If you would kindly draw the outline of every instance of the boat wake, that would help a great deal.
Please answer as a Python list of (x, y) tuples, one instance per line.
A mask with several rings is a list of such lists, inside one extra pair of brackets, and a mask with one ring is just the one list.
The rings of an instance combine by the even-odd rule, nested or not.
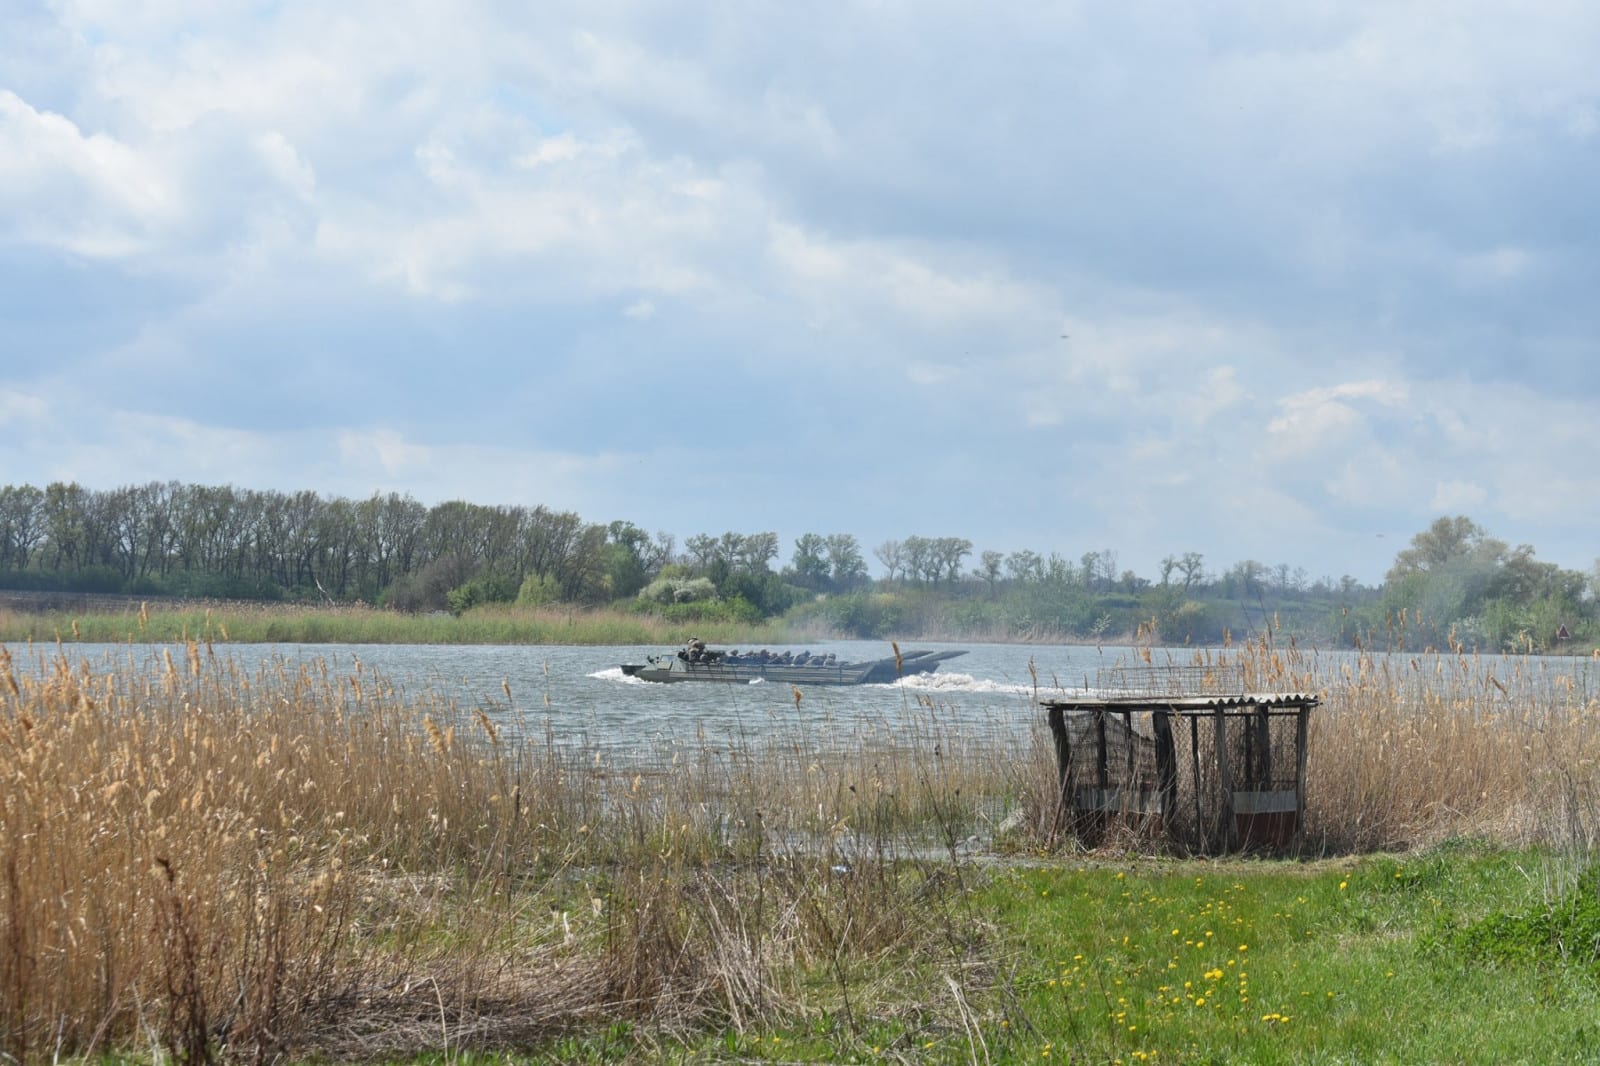
[(633, 685), (645, 685), (650, 683), (638, 678), (625, 674), (621, 667), (617, 666), (589, 673), (589, 677), (601, 680)]
[(947, 673), (937, 673), (910, 675), (883, 687), (894, 687), (922, 692), (954, 692), (1011, 695), (1031, 695), (1033, 690), (1030, 685), (976, 678), (971, 675), (951, 672)]

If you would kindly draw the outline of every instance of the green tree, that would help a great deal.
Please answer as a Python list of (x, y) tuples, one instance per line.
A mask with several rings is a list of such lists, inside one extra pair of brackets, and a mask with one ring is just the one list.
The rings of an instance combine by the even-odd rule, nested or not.
[(828, 544), (823, 536), (813, 533), (806, 533), (797, 538), (791, 560), (791, 570), (795, 584), (807, 589), (821, 590), (829, 586), (830, 568), (827, 554)]
[(1466, 516), (1441, 517), (1413, 537), (1409, 546), (1398, 553), (1386, 579), (1384, 602), (1389, 615), (1404, 622), (1395, 633), (1409, 647), (1447, 647), (1453, 642), (1498, 647), (1505, 628), (1515, 626), (1521, 604), (1509, 597), (1497, 608), (1484, 612), (1504, 581), (1508, 547)]
[(1006, 557), (1005, 565), (1008, 576), (1015, 582), (1043, 582), (1045, 570), (1044, 561), (1035, 551), (1024, 549), (1012, 552)]
[(1388, 581), (1397, 581), (1416, 573), (1433, 573), (1453, 564), (1467, 562), (1490, 566), (1498, 565), (1507, 550), (1505, 543), (1490, 537), (1483, 528), (1466, 516), (1439, 517), (1430, 526), (1413, 537), (1409, 547), (1400, 551), (1387, 575)]
[(631, 522), (614, 521), (607, 526), (607, 542), (603, 552), (602, 564), (609, 596), (619, 598), (632, 597), (649, 582), (662, 563), (656, 542), (641, 528)]
[(0, 492), (0, 571), (12, 570), (21, 571), (28, 569), (34, 551), (44, 539), (46, 532), (44, 517), (44, 492), (28, 485), (16, 486), (6, 485)]
[(829, 580), (834, 590), (841, 591), (863, 586), (868, 580), (867, 566), (862, 554), (860, 545), (855, 536), (845, 533), (829, 534), (826, 540), (826, 550), (829, 566)]

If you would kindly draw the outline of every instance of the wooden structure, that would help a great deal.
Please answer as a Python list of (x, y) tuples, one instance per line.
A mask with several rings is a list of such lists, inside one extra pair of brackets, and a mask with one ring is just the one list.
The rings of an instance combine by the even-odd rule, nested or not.
[(1259, 847), (1284, 848), (1299, 834), (1305, 809), (1304, 787), (1310, 710), (1320, 702), (1316, 696), (1302, 693), (1242, 693), (1197, 695), (1168, 694), (1110, 695), (1043, 699), (1056, 749), (1063, 814), (1072, 833), (1092, 846), (1114, 827), (1162, 835), (1201, 854)]

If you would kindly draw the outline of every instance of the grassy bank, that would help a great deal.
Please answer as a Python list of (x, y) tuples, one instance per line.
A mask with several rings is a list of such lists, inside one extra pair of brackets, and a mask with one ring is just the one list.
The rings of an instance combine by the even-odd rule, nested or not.
[(192, 639), (252, 643), (521, 644), (615, 645), (656, 644), (677, 648), (692, 634), (714, 643), (787, 643), (791, 636), (781, 623), (751, 624), (670, 621), (658, 616), (605, 609), (478, 607), (457, 616), (442, 613), (417, 615), (360, 606), (320, 607), (229, 602), (205, 606), (160, 604), (131, 600), (119, 607), (69, 612), (29, 612), (0, 608), (0, 642), (16, 644), (68, 641), (115, 643), (168, 643)]
[[(1244, 863), (1130, 863), (1109, 868), (1011, 870), (996, 876), (984, 896), (997, 924), (1011, 932), (1017, 968), (995, 1039), (1011, 1061), (1319, 1063), (1520, 1062), (1592, 1061), (1600, 1052), (1600, 1032), (1592, 1025), (1600, 994), (1593, 938), (1600, 933), (1600, 907), (1590, 898), (1586, 913), (1575, 921), (1563, 916), (1562, 894), (1579, 891), (1574, 862), (1545, 850), (1510, 851), (1474, 840), (1454, 840), (1414, 854), (1308, 865)], [(1539, 933), (1500, 939), (1493, 931), (1535, 915)]]
[(623, 765), (426, 696), (401, 698), (381, 677), (276, 662), (248, 674), (193, 642), (174, 645), (156, 677), (47, 658), (41, 670), (0, 659), (0, 1053), (25, 1063), (96, 1054), (170, 1055), (176, 1060), (521, 1056), (533, 1061), (634, 1061), (1107, 1062), (1557, 1061), (1594, 1055), (1599, 896), (1588, 873), (1599, 817), (1597, 698), (1569, 679), (1457, 656), (1362, 662), (1335, 670), (1262, 644), (1222, 654), (1264, 689), (1318, 689), (1304, 853), (1288, 861), (1191, 860), (1129, 838), (1091, 855), (1056, 835), (1054, 757), (1044, 734), (1012, 745), (964, 733), (948, 705), (896, 692), (907, 728), (821, 748), (800, 715), (777, 719), (736, 750), (693, 744)]

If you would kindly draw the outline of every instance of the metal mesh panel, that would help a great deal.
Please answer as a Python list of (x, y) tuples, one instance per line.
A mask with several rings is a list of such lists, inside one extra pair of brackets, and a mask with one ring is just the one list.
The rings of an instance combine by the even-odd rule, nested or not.
[[(1175, 845), (1205, 854), (1240, 847), (1286, 847), (1298, 833), (1302, 811), (1305, 728), (1308, 712), (1318, 701), (1314, 694), (1226, 692), (1216, 693), (1143, 694), (1133, 697), (1096, 695), (1045, 702), (1056, 739), (1064, 811), (1072, 815), (1071, 831), (1092, 845), (1113, 824), (1163, 834)], [(1152, 673), (1165, 679), (1168, 670)]]
[(1120, 664), (1097, 671), (1096, 688), (1108, 696), (1168, 696), (1239, 691), (1243, 673), (1237, 666), (1229, 664), (1162, 666)]
[(1291, 715), (1271, 715), (1260, 712), (1245, 716), (1230, 716), (1226, 719), (1227, 755), (1229, 773), (1235, 790), (1261, 791), (1294, 790), (1297, 786), (1296, 718)]

